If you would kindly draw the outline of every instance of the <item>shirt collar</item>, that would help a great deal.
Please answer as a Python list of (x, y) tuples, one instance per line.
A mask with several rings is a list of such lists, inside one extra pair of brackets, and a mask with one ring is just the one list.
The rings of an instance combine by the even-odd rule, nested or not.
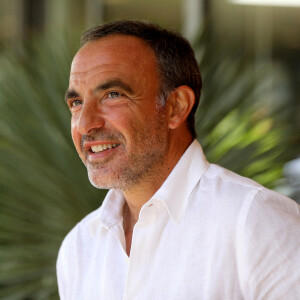
[(104, 228), (109, 229), (115, 225), (120, 223), (123, 219), (122, 211), (125, 202), (125, 198), (121, 192), (117, 190), (111, 189), (107, 194), (102, 204), (98, 213), (92, 220), (90, 224), (90, 228), (93, 236), (95, 234), (99, 224)]
[(160, 188), (151, 199), (158, 199), (164, 204), (167, 209), (169, 214), (175, 223), (178, 224), (184, 211), (191, 193), (202, 176), (208, 168), (209, 164), (205, 157), (201, 146), (197, 140), (194, 140), (185, 152), (166, 180)]
[[(208, 168), (209, 164), (204, 155), (201, 147), (198, 141), (194, 140), (187, 149), (164, 183), (154, 195), (147, 203), (158, 201), (163, 203), (173, 221), (178, 224), (185, 209), (190, 195), (202, 176)], [(117, 190), (110, 190), (105, 198), (96, 218), (93, 219), (91, 223), (91, 229), (93, 236), (99, 223), (104, 227), (108, 229), (121, 222), (122, 222), (122, 211), (125, 200), (122, 193)]]

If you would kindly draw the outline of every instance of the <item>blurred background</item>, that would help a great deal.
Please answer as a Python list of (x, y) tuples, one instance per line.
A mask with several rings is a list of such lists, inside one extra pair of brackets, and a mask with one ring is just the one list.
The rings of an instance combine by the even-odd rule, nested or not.
[(67, 87), (70, 63), (79, 46), (80, 35), (88, 28), (111, 20), (122, 19), (138, 19), (155, 22), (164, 27), (180, 31), (190, 40), (196, 53), (203, 79), (203, 92), (196, 120), (198, 138), (209, 160), (245, 176), (249, 177), (296, 200), (300, 201), (300, 28), (300, 1), (294, 0), (163, 0), (0, 0), (0, 11), (0, 299), (58, 299), (55, 272), (55, 263), (58, 250), (64, 236), (81, 218), (100, 205), (106, 191), (95, 190), (89, 183), (85, 170), (72, 145), (70, 134), (70, 115), (64, 103), (64, 93)]

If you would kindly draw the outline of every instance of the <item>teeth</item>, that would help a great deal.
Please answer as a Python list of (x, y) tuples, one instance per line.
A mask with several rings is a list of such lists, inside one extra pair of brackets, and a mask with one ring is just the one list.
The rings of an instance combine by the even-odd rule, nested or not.
[(95, 145), (91, 147), (91, 149), (94, 153), (101, 152), (108, 149), (114, 148), (118, 145), (116, 143), (114, 144), (109, 144)]

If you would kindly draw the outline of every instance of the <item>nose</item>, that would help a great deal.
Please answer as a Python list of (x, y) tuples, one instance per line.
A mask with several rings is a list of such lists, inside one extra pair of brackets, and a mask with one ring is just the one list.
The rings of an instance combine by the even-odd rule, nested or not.
[(90, 131), (94, 129), (98, 129), (103, 127), (105, 122), (103, 115), (100, 108), (97, 105), (96, 101), (88, 101), (88, 100), (83, 102), (79, 117), (77, 120), (77, 130), (81, 135), (85, 135), (89, 134)]

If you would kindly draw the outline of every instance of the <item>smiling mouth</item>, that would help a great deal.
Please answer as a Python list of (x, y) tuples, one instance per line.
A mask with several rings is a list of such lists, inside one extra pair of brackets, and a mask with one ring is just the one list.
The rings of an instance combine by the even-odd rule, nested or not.
[(116, 143), (112, 144), (107, 144), (95, 145), (91, 146), (91, 151), (94, 153), (99, 153), (109, 149), (115, 148), (120, 145)]

